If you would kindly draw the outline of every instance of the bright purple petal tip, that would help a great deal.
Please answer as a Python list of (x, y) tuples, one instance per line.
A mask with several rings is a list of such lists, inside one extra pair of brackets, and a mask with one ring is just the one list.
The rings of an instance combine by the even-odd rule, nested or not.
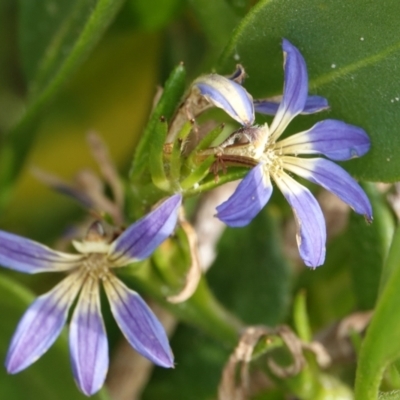
[[(279, 96), (274, 98), (259, 100), (254, 100), (254, 105), (255, 111), (262, 114), (274, 116), (277, 112), (279, 107), (280, 101), (281, 103), (283, 97)], [(328, 109), (329, 105), (327, 99), (323, 97), (314, 95), (308, 95), (305, 105), (301, 114), (311, 114), (319, 112)]]
[(61, 282), (51, 291), (37, 298), (24, 314), (18, 325), (10, 345), (5, 364), (8, 372), (14, 374), (28, 367), (45, 353), (57, 338), (66, 322), (68, 311), (73, 301), (76, 296), (80, 286), (76, 279), (76, 273), (66, 278)]
[(321, 96), (313, 95), (309, 95), (307, 98), (305, 105), (301, 114), (311, 114), (320, 112), (329, 109), (329, 104), (327, 99)]
[(368, 221), (372, 221), (372, 208), (368, 197), (359, 185), (343, 168), (328, 160), (320, 158), (312, 159), (303, 159), (292, 157), (284, 157), (284, 165), (286, 169), (306, 179), (323, 187), (327, 190), (333, 193), (346, 203), (356, 212), (365, 216)]
[(129, 289), (115, 277), (110, 277), (110, 279), (104, 282), (104, 287), (110, 303), (112, 313), (123, 334), (134, 349), (139, 353), (157, 365), (167, 368), (171, 368), (174, 366), (173, 357), (169, 344), (168, 338), (164, 328), (152, 311), (137, 293)]
[(229, 226), (234, 227), (241, 227), (249, 224), (254, 217), (258, 214), (268, 201), (272, 193), (272, 185), (269, 176), (263, 172), (263, 164), (259, 164), (252, 169), (240, 183), (233, 195), (226, 201), (217, 207), (217, 213), (216, 217)]
[(113, 266), (123, 266), (129, 264), (130, 262), (142, 260), (149, 257), (160, 244), (171, 235), (177, 223), (178, 213), (182, 201), (182, 197), (179, 193), (170, 197), (154, 210), (130, 226), (111, 244), (109, 254), (109, 259)]
[(306, 103), (308, 91), (308, 76), (305, 61), (298, 49), (287, 40), (283, 38), (283, 43), (282, 45), (285, 56), (284, 67), (284, 84), (283, 97), (270, 129), (273, 140), (276, 140), (282, 133), (292, 119), (303, 111)]
[(107, 337), (101, 312), (99, 293), (99, 288), (97, 279), (87, 277), (87, 280), (83, 288), (71, 321), (69, 338), (72, 368), (75, 379), (77, 384), (84, 394), (89, 396), (97, 392), (103, 386), (107, 371), (109, 362)]
[(296, 236), (300, 254), (301, 257), (307, 266), (314, 268), (323, 264), (325, 257), (326, 230), (324, 217), (320, 207), (316, 200), (309, 190), (295, 181), (295, 180), (282, 171), (279, 175), (274, 175), (274, 179), (286, 199), (292, 207), (298, 230), (297, 236)]
[(342, 122), (338, 120), (332, 120), (328, 119), (320, 122), (313, 126), (310, 130), (296, 134), (283, 140), (279, 143), (285, 154), (322, 154), (331, 159), (337, 161), (342, 161), (357, 157), (363, 156), (370, 148), (370, 140), (368, 136), (362, 128)]
[(254, 104), (255, 112), (262, 114), (267, 115), (275, 116), (278, 110), (281, 99), (280, 97), (279, 99), (275, 100), (277, 101), (270, 99), (258, 100), (254, 100)]

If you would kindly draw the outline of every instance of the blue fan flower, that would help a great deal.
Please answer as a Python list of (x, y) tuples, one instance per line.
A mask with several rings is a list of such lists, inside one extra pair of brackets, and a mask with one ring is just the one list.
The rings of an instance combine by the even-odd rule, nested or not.
[(30, 274), (42, 272), (53, 272), (68, 271), (68, 275), (51, 291), (37, 298), (27, 310), (21, 320), (12, 339), (6, 361), (6, 369), (13, 374), (25, 369), (45, 353), (57, 338), (66, 322), (70, 307), (79, 294), (79, 298), (71, 319), (69, 341), (73, 375), (79, 387), (87, 396), (97, 392), (103, 385), (108, 368), (108, 343), (100, 306), (100, 283), (102, 283), (116, 321), (128, 341), (136, 351), (156, 364), (166, 368), (173, 367), (173, 357), (165, 330), (157, 318), (139, 295), (124, 285), (114, 274), (114, 269), (148, 258), (153, 252), (172, 232), (176, 225), (178, 212), (182, 199), (181, 195), (174, 195), (165, 201), (157, 208), (133, 224), (111, 243), (107, 242), (102, 225), (98, 222), (92, 224), (84, 241), (72, 243), (80, 254), (71, 254), (55, 251), (34, 241), (6, 232), (0, 231), (0, 264), (8, 268)]
[[(324, 98), (308, 96), (308, 76), (305, 62), (298, 49), (287, 40), (283, 40), (283, 49), (285, 57), (284, 68), (284, 89), (282, 99), (277, 110), (270, 104), (265, 108), (276, 114), (270, 126), (266, 124), (259, 126), (244, 126), (240, 131), (240, 135), (248, 141), (244, 144), (231, 144), (219, 147), (217, 152), (222, 153), (222, 160), (226, 159), (245, 160), (244, 165), (255, 165), (241, 182), (235, 192), (228, 200), (217, 207), (217, 217), (228, 225), (235, 227), (245, 226), (256, 216), (269, 200), (273, 189), (271, 182), (271, 177), (291, 205), (298, 228), (297, 239), (300, 254), (306, 265), (314, 268), (324, 263), (325, 255), (326, 229), (322, 212), (316, 200), (309, 190), (297, 182), (290, 174), (295, 174), (321, 186), (338, 196), (359, 214), (363, 214), (368, 221), (372, 220), (372, 210), (368, 198), (357, 182), (343, 169), (328, 159), (342, 161), (363, 155), (370, 149), (370, 139), (363, 129), (337, 120), (328, 119), (318, 123), (308, 130), (291, 136), (279, 141), (280, 137), (292, 119), (299, 114), (306, 112), (314, 112), (324, 108)], [(319, 154), (329, 158), (302, 158), (297, 156)], [(259, 104), (256, 104), (256, 111), (259, 110)]]

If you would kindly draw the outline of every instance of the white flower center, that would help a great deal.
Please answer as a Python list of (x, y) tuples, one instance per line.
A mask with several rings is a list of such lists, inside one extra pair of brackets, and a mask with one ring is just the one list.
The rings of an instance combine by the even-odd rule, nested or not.
[(273, 174), (271, 175), (278, 174), (283, 170), (282, 153), (281, 149), (277, 149), (274, 142), (266, 146), (264, 151), (260, 159), (260, 161), (264, 163), (264, 170), (268, 173)]
[(82, 263), (81, 268), (85, 273), (93, 278), (103, 280), (107, 278), (110, 273), (110, 264), (107, 258), (107, 254), (93, 253), (92, 254), (88, 254), (86, 259)]

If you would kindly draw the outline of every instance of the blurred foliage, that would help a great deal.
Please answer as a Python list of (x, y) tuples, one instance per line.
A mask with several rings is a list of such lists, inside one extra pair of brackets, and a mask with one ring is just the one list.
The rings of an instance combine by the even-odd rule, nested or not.
[(218, 386), (222, 369), (230, 353), (230, 349), (220, 345), (220, 343), (189, 327), (181, 325), (177, 330), (172, 340), (171, 344), (175, 351), (175, 355), (177, 362), (176, 370), (156, 369), (150, 385), (148, 386), (143, 394), (143, 400), (164, 399), (169, 398), (179, 400), (191, 399), (195, 400), (210, 399), (214, 397)]
[[(281, 41), (284, 36), (298, 46), (306, 60), (310, 79), (310, 93), (326, 96), (332, 109), (318, 115), (298, 117), (288, 128), (289, 133), (305, 130), (321, 119), (336, 118), (363, 127), (371, 137), (372, 149), (365, 157), (342, 164), (357, 178), (369, 181), (394, 182), (400, 178), (399, 139), (400, 114), (398, 17), (400, 4), (397, 0), (378, 2), (371, 0), (283, 0), (278, 2), (247, 0), (117, 0), (64, 1), (1, 0), (0, 9), (0, 228), (52, 245), (87, 214), (83, 209), (40, 184), (30, 172), (36, 166), (71, 181), (80, 169), (96, 169), (84, 136), (93, 129), (105, 140), (124, 180), (128, 177), (134, 153), (134, 181), (138, 183), (149, 178), (146, 163), (149, 156), (147, 145), (158, 146), (151, 135), (161, 116), (170, 119), (191, 79), (213, 70), (229, 74), (240, 61), (249, 76), (244, 85), (256, 98), (282, 94), (283, 78)], [(397, 399), (400, 320), (398, 313), (400, 277), (400, 236), (394, 214), (387, 201), (387, 189), (370, 182), (364, 186), (375, 211), (371, 226), (352, 212), (341, 229), (328, 240), (326, 264), (314, 271), (305, 268), (291, 253), (287, 237), (292, 217), (280, 194), (274, 194), (270, 205), (247, 228), (226, 230), (217, 247), (217, 258), (190, 301), (172, 306), (164, 297), (181, 289), (190, 264), (187, 241), (181, 230), (158, 250), (151, 262), (142, 263), (120, 274), (128, 285), (157, 300), (176, 317), (177, 328), (170, 341), (177, 361), (175, 370), (156, 369), (143, 391), (143, 400), (167, 398), (202, 400), (215, 399), (223, 368), (237, 343), (240, 329), (246, 325), (308, 324), (300, 335), (304, 339), (330, 327), (355, 311), (377, 308), (365, 337), (354, 336), (361, 344), (355, 384), (355, 355), (323, 373), (312, 357), (307, 358), (310, 367), (299, 380), (307, 376), (345, 388), (355, 385), (356, 400), (377, 398), (388, 399)], [(0, 370), (0, 397), (12, 400), (27, 397), (34, 399), (83, 399), (76, 388), (70, 371), (65, 333), (46, 356), (21, 374), (12, 377)], [(0, 308), (3, 318), (0, 333), (0, 355), (3, 360), (12, 334), (23, 311), (33, 299), (33, 294), (47, 291), (57, 277), (23, 275), (0, 270)], [(266, 388), (262, 380), (252, 399), (279, 399), (301, 392), (301, 399), (309, 399), (294, 381), (277, 380)], [(127, 212), (129, 220), (138, 218), (160, 194), (148, 195), (148, 204), (141, 203), (143, 193), (132, 190)], [(105, 318), (113, 350), (118, 346), (120, 335), (107, 310)], [(150, 118), (157, 87), (166, 84), (167, 90)], [(293, 299), (300, 289), (305, 294), (293, 315)], [(258, 379), (265, 366), (254, 362), (250, 370)], [(338, 393), (327, 391), (320, 395), (321, 399), (341, 398)], [(230, 176), (220, 175), (221, 182), (244, 173), (234, 169)], [(93, 398), (108, 399), (104, 390)], [(206, 187), (215, 186), (214, 177), (210, 176)], [(142, 134), (147, 139), (136, 147)], [(343, 217), (339, 210), (333, 219)]]

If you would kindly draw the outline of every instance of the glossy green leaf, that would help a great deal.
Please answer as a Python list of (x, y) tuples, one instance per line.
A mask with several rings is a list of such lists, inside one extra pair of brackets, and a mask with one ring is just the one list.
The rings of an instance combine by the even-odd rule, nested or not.
[(309, 128), (317, 119), (336, 118), (364, 128), (371, 137), (372, 147), (367, 156), (343, 164), (356, 176), (365, 180), (390, 181), (400, 180), (400, 159), (396, 156), (400, 150), (400, 137), (398, 130), (400, 123), (400, 92), (394, 83), (400, 80), (400, 70), (393, 67), (400, 63), (400, 42), (398, 32), (398, 16), (400, 12), (400, 3), (396, 0), (381, 2), (373, 0), (287, 0), (277, 1), (263, 0), (250, 11), (236, 29), (220, 60), (219, 67), (220, 72), (229, 72), (238, 61), (244, 66), (249, 77), (245, 85), (255, 98), (282, 94), (283, 81), (281, 39), (286, 38), (299, 48), (307, 63), (310, 81), (310, 92), (324, 96), (329, 100), (331, 112), (315, 117), (297, 117), (291, 128), (295, 130)]
[(348, 231), (348, 263), (352, 275), (353, 287), (353, 291), (356, 297), (359, 308), (365, 310), (371, 309), (374, 307), (378, 293), (382, 270), (392, 238), (394, 227), (394, 220), (392, 214), (382, 193), (378, 192), (374, 184), (364, 185), (364, 186), (373, 207), (373, 222), (368, 225), (363, 217), (351, 212)]
[(20, 51), (23, 68), (27, 80), (29, 92), (28, 101), (25, 113), (13, 129), (8, 133), (0, 150), (0, 209), (9, 198), (13, 183), (20, 171), (34, 139), (38, 122), (44, 107), (54, 96), (63, 84), (84, 61), (113, 19), (115, 15), (122, 5), (124, 0), (57, 1), (47, 0), (40, 1), (20, 0)]
[(228, 228), (224, 233), (218, 247), (218, 256), (208, 274), (208, 279), (213, 290), (222, 303), (248, 324), (263, 324), (272, 326), (281, 322), (288, 312), (290, 289), (290, 270), (287, 262), (284, 257), (278, 232), (278, 220), (270, 214), (267, 207), (247, 227), (238, 229)]
[(373, 399), (377, 397), (380, 383), (385, 367), (391, 362), (400, 357), (400, 319), (398, 309), (400, 301), (400, 261), (398, 249), (400, 246), (400, 230), (398, 228), (394, 236), (390, 251), (389, 250), (388, 261), (393, 264), (384, 268), (392, 271), (390, 276), (379, 300), (362, 346), (359, 359), (356, 380), (356, 399)]
[[(0, 397), (6, 399), (17, 399), (28, 398), (32, 400), (56, 400), (86, 399), (87, 397), (80, 392), (74, 382), (69, 359), (68, 344), (65, 332), (42, 358), (27, 369), (15, 375), (8, 375), (3, 366), (0, 370)], [(33, 300), (34, 296), (17, 282), (0, 275), (0, 308), (3, 315), (0, 333), (0, 357), (4, 360), (12, 335), (22, 314)], [(109, 398), (104, 389), (91, 398), (98, 400), (105, 400)]]

